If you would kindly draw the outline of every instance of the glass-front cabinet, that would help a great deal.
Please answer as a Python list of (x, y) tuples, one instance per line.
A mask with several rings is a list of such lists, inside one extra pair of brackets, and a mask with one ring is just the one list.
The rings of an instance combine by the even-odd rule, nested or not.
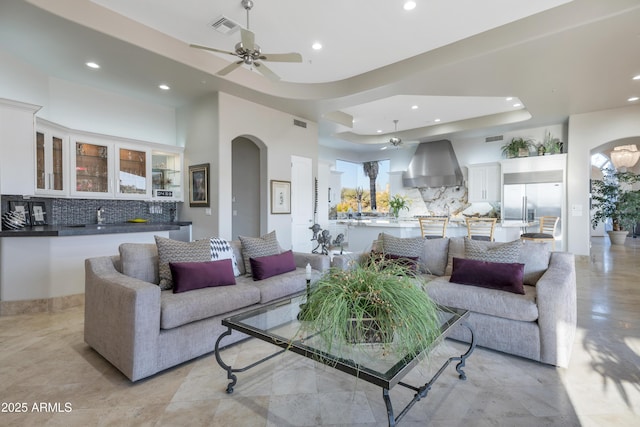
[(140, 147), (122, 146), (117, 146), (117, 161), (116, 168), (117, 174), (116, 191), (116, 195), (128, 198), (149, 198), (151, 195), (149, 181), (149, 170), (148, 151)]
[(182, 200), (182, 171), (183, 157), (181, 152), (176, 152), (165, 150), (154, 150), (152, 152), (152, 182), (153, 198), (157, 200)]
[(65, 195), (67, 191), (66, 184), (68, 167), (67, 142), (67, 137), (65, 133), (54, 126), (39, 124), (36, 133), (35, 143), (36, 147), (36, 185), (35, 194), (61, 195)]
[(74, 155), (72, 157), (72, 165), (74, 173), (73, 180), (72, 193), (77, 195), (92, 196), (106, 196), (113, 192), (111, 185), (111, 172), (112, 162), (110, 157), (114, 146), (107, 143), (99, 143), (87, 142), (83, 139), (74, 139), (73, 142)]

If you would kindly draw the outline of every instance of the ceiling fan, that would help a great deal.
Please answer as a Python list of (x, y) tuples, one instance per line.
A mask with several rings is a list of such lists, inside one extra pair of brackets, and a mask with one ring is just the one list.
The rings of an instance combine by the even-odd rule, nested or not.
[[(399, 148), (403, 143), (402, 144), (402, 139), (399, 137), (393, 136), (389, 139), (388, 143), (392, 146), (396, 148)], [(393, 120), (395, 127), (395, 133), (397, 133), (397, 126), (399, 119), (394, 119), (396, 120)]]
[(220, 77), (228, 74), (243, 64), (251, 66), (255, 66), (258, 71), (267, 78), (278, 81), (281, 78), (276, 74), (263, 63), (257, 61), (286, 62), (302, 62), (302, 56), (298, 53), (286, 53), (274, 54), (262, 53), (260, 47), (255, 42), (255, 34), (249, 30), (249, 12), (254, 5), (253, 0), (242, 0), (241, 3), (247, 14), (247, 24), (246, 29), (241, 28), (241, 41), (235, 45), (235, 51), (229, 51), (198, 45), (191, 44), (190, 47), (216, 52), (229, 54), (240, 58), (240, 60), (229, 65), (216, 73)]

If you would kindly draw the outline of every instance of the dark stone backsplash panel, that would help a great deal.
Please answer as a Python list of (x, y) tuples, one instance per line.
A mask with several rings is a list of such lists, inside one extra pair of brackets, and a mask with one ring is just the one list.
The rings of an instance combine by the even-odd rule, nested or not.
[(8, 204), (9, 200), (28, 201), (36, 201), (45, 203), (48, 225), (96, 224), (97, 220), (96, 210), (102, 206), (104, 210), (104, 223), (119, 223), (136, 218), (141, 218), (155, 223), (176, 222), (177, 202), (155, 202), (131, 200), (110, 200), (76, 199), (33, 197), (26, 199), (19, 195), (1, 195), (1, 208), (2, 214), (8, 210)]

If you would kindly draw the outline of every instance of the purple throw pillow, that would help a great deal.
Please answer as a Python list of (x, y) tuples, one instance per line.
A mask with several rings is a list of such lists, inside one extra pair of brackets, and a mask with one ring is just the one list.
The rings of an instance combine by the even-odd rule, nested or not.
[(173, 280), (173, 292), (177, 293), (209, 287), (235, 285), (236, 283), (231, 258), (217, 261), (193, 262), (169, 263), (170, 268)]
[(520, 294), (525, 294), (523, 285), (524, 269), (524, 264), (518, 263), (500, 263), (453, 257), (453, 269), (450, 282), (487, 288), (494, 289)]
[(250, 258), (251, 269), (254, 281), (262, 280), (276, 275), (295, 270), (296, 268), (293, 252), (290, 250), (279, 254), (253, 258)]

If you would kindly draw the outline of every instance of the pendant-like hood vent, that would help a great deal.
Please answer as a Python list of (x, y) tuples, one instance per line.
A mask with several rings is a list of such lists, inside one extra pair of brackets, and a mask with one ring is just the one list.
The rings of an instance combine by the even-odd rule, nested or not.
[(403, 185), (406, 187), (430, 187), (435, 188), (444, 186), (449, 187), (461, 186), (463, 182), (463, 176), (451, 143), (448, 139), (438, 141), (420, 143), (410, 163), (407, 171), (403, 173)]

